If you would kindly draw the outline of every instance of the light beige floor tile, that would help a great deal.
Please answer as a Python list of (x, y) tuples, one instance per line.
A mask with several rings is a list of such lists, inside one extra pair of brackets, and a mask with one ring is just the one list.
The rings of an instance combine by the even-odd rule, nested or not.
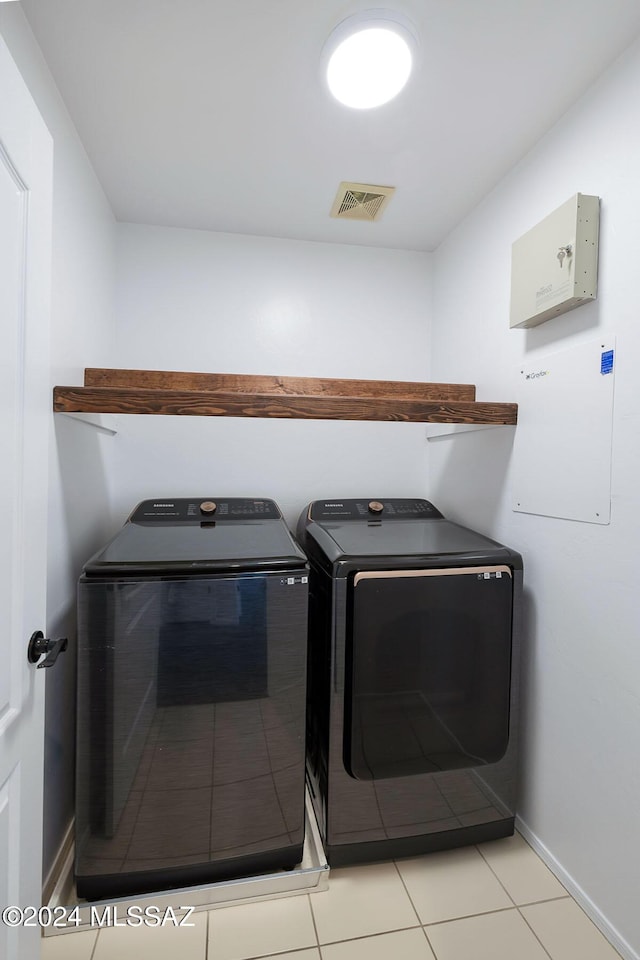
[(619, 960), (619, 955), (573, 899), (564, 899), (521, 908), (523, 915), (554, 960)]
[(192, 926), (177, 927), (173, 925), (151, 926), (122, 926), (103, 928), (99, 931), (97, 942), (92, 960), (172, 960), (178, 957), (182, 960), (205, 960), (207, 919), (206, 913), (193, 913), (186, 922)]
[[(448, 922), (427, 927), (426, 932), (438, 960), (549, 960), (545, 951), (525, 923), (516, 908), (510, 910)], [(572, 960), (582, 960), (579, 954), (575, 954)]]
[(393, 863), (383, 863), (363, 866), (340, 868), (331, 871), (328, 890), (310, 897), (320, 944), (418, 926), (418, 919)]
[(375, 936), (347, 941), (322, 947), (322, 960), (388, 960), (392, 957), (398, 960), (436, 960), (422, 929), (415, 928)]
[(427, 855), (423, 857), (398, 861), (398, 867), (422, 923), (426, 924), (469, 916), (510, 907), (512, 902), (476, 848), (470, 847)]
[(234, 906), (209, 911), (209, 955), (217, 960), (246, 960), (286, 951), (299, 951), (317, 944), (308, 895), (298, 895), (290, 897)]
[(568, 896), (567, 891), (529, 845), (518, 833), (511, 837), (479, 845), (480, 852), (504, 886), (515, 903), (519, 905)]
[(74, 931), (68, 934), (52, 935), (42, 938), (42, 945), (41, 960), (91, 960), (92, 953), (99, 931)]

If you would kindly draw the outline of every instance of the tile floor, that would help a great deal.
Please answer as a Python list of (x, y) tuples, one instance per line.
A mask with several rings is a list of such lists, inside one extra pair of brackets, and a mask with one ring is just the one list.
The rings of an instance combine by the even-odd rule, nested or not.
[(116, 927), (44, 938), (42, 960), (248, 960), (277, 957), (286, 960), (530, 960), (620, 960), (616, 952), (523, 839), (517, 835), (512, 838), (412, 859), (332, 870), (327, 891), (233, 906), (191, 915), (191, 927)]

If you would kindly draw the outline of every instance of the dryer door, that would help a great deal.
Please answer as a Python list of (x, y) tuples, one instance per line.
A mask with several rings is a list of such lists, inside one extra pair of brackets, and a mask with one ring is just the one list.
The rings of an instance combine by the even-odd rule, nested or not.
[(512, 627), (512, 575), (508, 565), (492, 565), (441, 569), (370, 571), (355, 573), (351, 587), (350, 621), (346, 667), (344, 760), (347, 771), (356, 779), (369, 780), (472, 767), (498, 762), (508, 746)]

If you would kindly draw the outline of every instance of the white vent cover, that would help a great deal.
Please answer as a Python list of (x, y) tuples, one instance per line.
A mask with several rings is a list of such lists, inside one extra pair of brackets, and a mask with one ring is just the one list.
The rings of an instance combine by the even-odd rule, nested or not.
[(394, 192), (394, 187), (381, 186), (349, 182), (341, 182), (330, 215), (335, 218), (355, 220), (374, 221), (378, 220)]

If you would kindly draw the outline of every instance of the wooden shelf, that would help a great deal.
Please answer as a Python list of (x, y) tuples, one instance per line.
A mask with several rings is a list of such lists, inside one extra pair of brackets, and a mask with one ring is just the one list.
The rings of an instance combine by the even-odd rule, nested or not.
[(96, 413), (281, 418), (487, 424), (515, 424), (517, 420), (517, 404), (476, 402), (474, 385), (358, 380), (337, 380), (308, 378), (86, 368), (84, 387), (59, 386), (54, 388), (54, 411), (66, 413)]

